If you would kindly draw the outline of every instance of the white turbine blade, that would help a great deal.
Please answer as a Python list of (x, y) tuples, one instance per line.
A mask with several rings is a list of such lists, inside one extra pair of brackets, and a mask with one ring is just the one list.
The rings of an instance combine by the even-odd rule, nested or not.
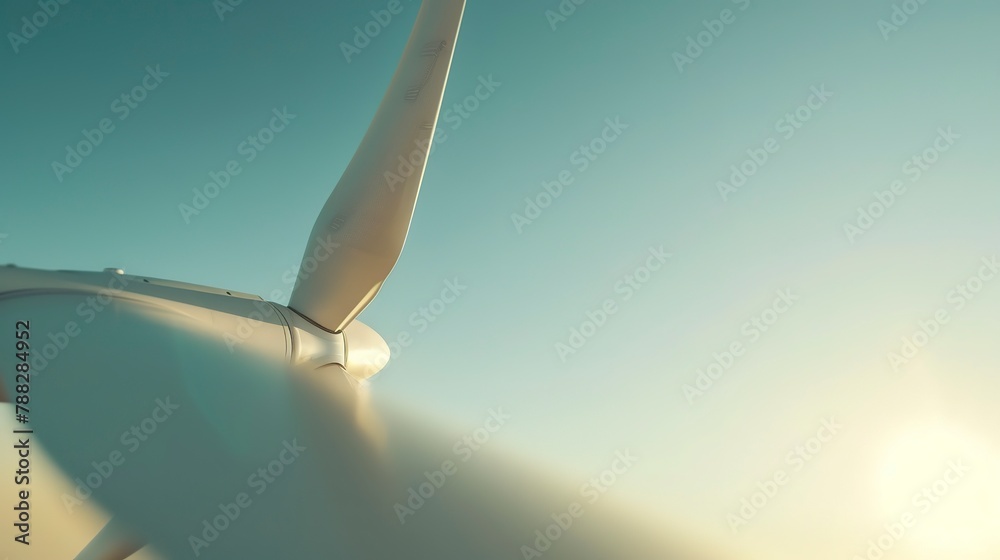
[(358, 315), (377, 293), (398, 259), (406, 238), (437, 122), (466, 0), (424, 0), (412, 33), (388, 90), (359, 148), (321, 212), (312, 232), (304, 255), (303, 270), (292, 294), (289, 307), (327, 330), (339, 332)]
[(96, 537), (73, 560), (125, 560), (143, 548), (144, 544), (136, 541), (128, 532), (117, 524), (115, 519), (111, 519)]
[[(456, 447), (474, 427), (431, 423), (422, 410), (362, 391), (338, 364), (320, 371), (292, 369), (283, 360), (273, 361), (246, 345), (233, 352), (226, 341), (200, 319), (116, 297), (114, 303), (31, 378), (31, 397), (46, 406), (31, 407), (31, 427), (68, 480), (77, 484), (73, 500), (83, 490), (116, 520), (86, 554), (111, 552), (103, 546), (142, 539), (158, 557), (205, 560), (322, 558), (333, 560), (424, 558), (447, 560), (538, 558), (523, 547), (549, 548), (542, 560), (717, 560), (722, 557), (707, 544), (681, 536), (681, 527), (619, 506), (611, 494), (595, 502), (580, 487), (590, 475), (546, 472), (526, 463), (499, 441), (477, 449)], [(46, 294), (0, 301), (0, 325), (29, 316), (34, 333), (62, 332), (85, 296), (78, 294)], [(548, 544), (535, 532), (572, 523)], [(13, 368), (0, 366), (0, 380), (12, 394)], [(568, 520), (568, 508), (577, 501), (586, 508), (583, 517)]]

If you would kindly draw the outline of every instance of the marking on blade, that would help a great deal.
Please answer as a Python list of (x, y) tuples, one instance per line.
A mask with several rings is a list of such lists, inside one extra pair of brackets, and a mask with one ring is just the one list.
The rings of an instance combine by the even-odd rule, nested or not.
[(425, 57), (433, 57), (433, 60), (429, 62), (428, 68), (421, 81), (408, 89), (405, 96), (405, 100), (410, 101), (414, 101), (417, 99), (431, 77), (440, 57), (440, 53), (447, 47), (447, 41), (435, 41), (425, 45), (421, 53)]

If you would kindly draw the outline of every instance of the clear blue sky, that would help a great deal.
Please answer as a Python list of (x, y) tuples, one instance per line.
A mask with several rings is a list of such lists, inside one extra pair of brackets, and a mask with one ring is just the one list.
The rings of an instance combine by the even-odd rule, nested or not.
[[(995, 401), (1000, 278), (958, 311), (948, 295), (998, 251), (997, 108), (1000, 7), (996, 3), (929, 1), (894, 30), (878, 22), (893, 18), (892, 1), (587, 1), (562, 22), (545, 15), (560, 2), (472, 2), (458, 44), (441, 124), (448, 136), (431, 157), (406, 250), (378, 298), (361, 316), (391, 343), (404, 333), (412, 338), (374, 384), (437, 417), (478, 426), (490, 407), (503, 406), (514, 418), (502, 437), (526, 455), (587, 475), (625, 446), (650, 459), (621, 488), (706, 534), (750, 550), (767, 550), (792, 530), (805, 542), (781, 549), (791, 559), (820, 545), (852, 555), (905, 503), (910, 481), (929, 482), (957, 443), (985, 469), (998, 461)], [(419, 5), (412, 0), (348, 63), (341, 49), (388, 1), (245, 2), (219, 17), (210, 2), (70, 2), (26, 43), (0, 48), (2, 73), (0, 261), (47, 269), (123, 268), (128, 272), (263, 294), (290, 289), (281, 276), (296, 265), (314, 220), (361, 138), (395, 67)], [(794, 477), (781, 501), (733, 538), (726, 516), (832, 415), (846, 426), (827, 452)], [(974, 495), (1000, 496), (995, 480), (985, 473), (906, 546), (911, 558), (945, 545), (969, 523), (1000, 523), (997, 500), (983, 506)], [(888, 354), (942, 306), (953, 319), (915, 359), (895, 369)], [(689, 403), (683, 388), (735, 341), (747, 351), (710, 389)], [(243, 170), (203, 211), (186, 221), (178, 209), (233, 159)], [(74, 171), (57, 176), (52, 166), (107, 117), (115, 127)], [(573, 181), (521, 232), (512, 218), (565, 170)], [(252, 161), (239, 146), (284, 107), (295, 116)], [(557, 350), (609, 298), (617, 311), (573, 354)], [(844, 231), (898, 179), (905, 192), (858, 234)], [(744, 323), (770, 309), (783, 288), (799, 299), (757, 338)], [(425, 328), (418, 315), (455, 278), (469, 288)], [(38, 6), (17, 0), (0, 7), (0, 31), (17, 32)], [(114, 101), (141, 84), (150, 66), (169, 74), (132, 109)], [(627, 125), (600, 155), (573, 154), (605, 133), (608, 118)], [(768, 158), (738, 189), (719, 188), (745, 160)], [(660, 246), (672, 256), (647, 278), (639, 269)], [(489, 77), (501, 84), (486, 100), (467, 101)], [(459, 118), (447, 108), (466, 101), (477, 109)], [(934, 164), (906, 163), (927, 150)], [(885, 491), (884, 477), (907, 482)]]

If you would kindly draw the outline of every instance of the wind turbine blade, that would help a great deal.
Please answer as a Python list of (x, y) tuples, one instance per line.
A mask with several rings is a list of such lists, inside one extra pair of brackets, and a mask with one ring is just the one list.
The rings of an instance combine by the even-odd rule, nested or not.
[(396, 72), (375, 117), (351, 162), (321, 212), (312, 232), (304, 254), (303, 269), (292, 294), (289, 307), (327, 330), (339, 332), (359, 314), (376, 295), (395, 264), (404, 245), (435, 131), (466, 0), (424, 0), (415, 25)]
[(128, 531), (119, 526), (113, 517), (94, 539), (73, 560), (125, 560), (143, 548), (145, 543), (138, 542), (130, 535)]
[[(113, 542), (116, 531), (144, 540), (160, 557), (217, 560), (268, 558), (386, 559), (423, 558), (450, 560), (539, 557), (524, 548), (549, 549), (544, 560), (668, 559), (717, 560), (721, 557), (705, 543), (688, 541), (677, 527), (616, 506), (612, 495), (595, 502), (579, 488), (586, 477), (542, 470), (527, 464), (499, 441), (478, 448), (455, 446), (473, 432), (470, 426), (431, 424), (422, 410), (360, 390), (339, 364), (320, 370), (298, 370), (243, 346), (234, 353), (217, 331), (197, 317), (117, 297), (110, 306), (32, 376), (31, 397), (46, 406), (31, 407), (31, 424), (46, 450), (76, 488), (63, 502), (74, 509), (92, 498), (115, 517), (115, 528), (101, 533)], [(74, 317), (83, 295), (66, 293), (14, 299), (0, 304), (0, 324), (13, 324), (15, 317), (30, 317), (33, 333), (60, 332)], [(586, 509), (564, 532), (568, 514), (575, 502)], [(0, 367), (1, 380), (12, 393), (12, 368)], [(548, 531), (560, 530), (558, 538), (539, 536)]]

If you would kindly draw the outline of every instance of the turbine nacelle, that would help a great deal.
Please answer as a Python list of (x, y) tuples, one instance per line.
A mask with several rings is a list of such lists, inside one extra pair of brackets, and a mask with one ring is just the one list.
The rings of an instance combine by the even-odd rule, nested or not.
[[(18, 300), (31, 299), (34, 304), (33, 312), (19, 320), (30, 321), (32, 316), (56, 314), (55, 329), (33, 333), (31, 363), (34, 370), (43, 370), (85, 331), (95, 325), (99, 328), (102, 315), (126, 307), (139, 309), (167, 332), (175, 330), (177, 335), (196, 335), (221, 340), (232, 353), (249, 352), (300, 368), (312, 370), (338, 365), (357, 380), (368, 380), (388, 362), (388, 347), (375, 331), (356, 320), (340, 334), (324, 330), (285, 306), (243, 293), (153, 278), (129, 275), (118, 269), (106, 269), (102, 272), (46, 271), (8, 266), (0, 269), (0, 310)], [(107, 347), (103, 350), (114, 354), (117, 341), (88, 337), (88, 343)], [(166, 318), (173, 315), (187, 317), (193, 320), (182, 325)], [(0, 384), (0, 402), (9, 402), (10, 391)], [(58, 297), (62, 303), (54, 307), (47, 303)]]

